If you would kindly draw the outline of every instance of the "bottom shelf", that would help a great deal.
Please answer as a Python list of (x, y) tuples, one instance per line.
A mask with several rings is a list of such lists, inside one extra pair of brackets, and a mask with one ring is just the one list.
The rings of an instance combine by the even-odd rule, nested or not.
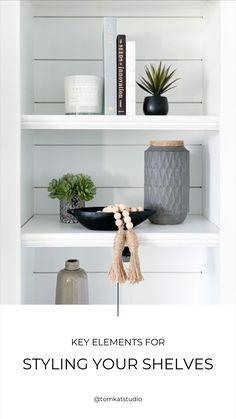
[[(115, 232), (97, 231), (88, 230), (79, 224), (60, 224), (58, 215), (34, 215), (22, 228), (22, 245), (25, 247), (112, 247), (115, 234)], [(154, 225), (147, 221), (134, 229), (138, 235), (140, 245), (152, 245), (162, 247), (187, 247), (191, 246), (210, 247), (216, 247), (219, 243), (219, 228), (202, 216), (192, 215), (187, 217), (183, 224), (162, 226), (160, 225)]]

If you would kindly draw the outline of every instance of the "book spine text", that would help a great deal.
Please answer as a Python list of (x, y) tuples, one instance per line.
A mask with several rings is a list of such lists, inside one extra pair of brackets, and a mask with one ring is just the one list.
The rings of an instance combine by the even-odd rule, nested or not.
[(126, 36), (124, 35), (118, 35), (117, 38), (117, 114), (120, 115), (126, 115)]

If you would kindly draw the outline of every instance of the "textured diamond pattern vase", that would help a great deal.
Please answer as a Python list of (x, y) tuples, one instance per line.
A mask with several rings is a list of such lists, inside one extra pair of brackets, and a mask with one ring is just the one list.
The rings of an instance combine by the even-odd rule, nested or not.
[(60, 222), (63, 223), (78, 223), (78, 220), (72, 215), (67, 212), (68, 209), (74, 209), (83, 208), (85, 205), (84, 201), (81, 201), (79, 197), (74, 197), (71, 202), (66, 202), (68, 201), (62, 200), (60, 202)]
[(183, 222), (188, 214), (189, 208), (189, 151), (184, 146), (183, 141), (152, 141), (150, 147), (145, 151), (144, 194), (144, 204), (145, 208), (156, 210), (156, 213), (149, 218), (152, 223), (157, 224), (178, 224)]

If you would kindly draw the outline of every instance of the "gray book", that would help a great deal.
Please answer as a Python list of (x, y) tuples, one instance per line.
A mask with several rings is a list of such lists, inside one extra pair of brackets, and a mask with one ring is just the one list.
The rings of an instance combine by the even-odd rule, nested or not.
[(117, 100), (116, 77), (116, 49), (117, 27), (116, 18), (110, 17), (105, 17), (104, 20), (103, 43), (104, 67), (104, 113), (107, 115), (117, 115)]

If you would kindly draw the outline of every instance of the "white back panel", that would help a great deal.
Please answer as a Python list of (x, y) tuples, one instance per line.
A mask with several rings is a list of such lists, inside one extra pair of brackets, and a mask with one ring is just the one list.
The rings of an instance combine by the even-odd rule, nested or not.
[[(35, 18), (35, 112), (44, 113), (64, 113), (64, 79), (65, 75), (82, 74), (92, 74), (103, 75), (103, 70), (102, 57), (103, 59), (102, 42), (103, 19), (99, 7), (95, 7), (87, 16), (83, 17), (62, 16), (40, 17)], [(118, 17), (118, 31), (127, 34), (127, 39), (136, 40), (137, 62), (137, 74), (143, 74), (145, 63), (165, 61), (177, 69), (177, 75), (180, 79), (176, 88), (166, 94), (171, 103), (170, 114), (179, 114), (183, 112), (189, 114), (201, 114), (203, 97), (202, 87), (203, 69), (202, 35), (203, 21), (201, 14), (188, 16), (182, 15), (176, 16), (171, 13), (170, 8), (164, 15), (156, 17), (129, 17), (133, 6), (125, 18)], [(145, 95), (143, 91), (137, 87), (137, 114), (142, 113), (142, 102)], [(178, 109), (178, 104), (184, 105), (184, 109)]]
[[(69, 75), (82, 74), (89, 74), (103, 76), (103, 66), (102, 61), (88, 61), (84, 60), (72, 61), (44, 61), (35, 61), (35, 102), (64, 102), (64, 78)], [(169, 91), (166, 95), (170, 101), (183, 103), (190, 102), (201, 103), (203, 98), (202, 87), (202, 61), (187, 61), (176, 62), (174, 61), (163, 62), (167, 65), (171, 65), (173, 69), (177, 67), (176, 77), (181, 78), (177, 83), (177, 88)], [(137, 76), (144, 75), (144, 68), (148, 61), (138, 61), (136, 66)], [(142, 103), (146, 93), (137, 86), (136, 93), (137, 97), (137, 101)], [(152, 60), (153, 63), (160, 64), (158, 60)]]
[[(150, 246), (141, 246), (139, 252), (141, 265), (143, 272), (150, 273), (156, 272), (161, 273), (177, 273), (181, 272), (190, 273), (200, 273), (205, 270), (206, 260), (206, 250), (199, 248), (195, 249), (189, 248), (158, 248)], [(90, 272), (107, 273), (110, 267), (112, 259), (112, 248), (55, 248), (41, 248), (35, 250), (35, 273), (55, 273), (64, 267), (64, 260), (74, 258), (79, 259), (81, 267)]]
[[(202, 115), (203, 113), (202, 107), (202, 103), (173, 103), (169, 102), (169, 115)], [(53, 115), (51, 114), (59, 115), (65, 113), (65, 108), (64, 103), (46, 102), (35, 102), (34, 109), (34, 113), (38, 115), (48, 115), (46, 114)], [(143, 103), (136, 103), (136, 115), (143, 115)]]
[[(140, 247), (139, 253), (142, 270), (144, 277), (144, 281), (138, 285), (133, 285), (127, 284), (120, 287), (121, 304), (201, 304), (206, 302), (207, 289), (206, 272), (208, 268), (208, 250), (199, 248), (197, 249), (171, 249), (148, 247)], [(64, 261), (69, 258), (78, 258), (81, 266), (87, 271), (89, 280), (89, 300), (91, 304), (115, 304), (116, 300), (116, 287), (111, 282), (108, 277), (108, 273), (112, 260), (112, 249), (106, 248), (74, 249), (76, 248), (37, 249), (35, 256), (35, 269), (33, 279), (35, 293), (32, 297), (35, 304), (53, 304), (55, 300), (56, 277), (59, 270), (63, 268)], [(212, 302), (217, 296), (212, 295)]]
[[(86, 205), (89, 206), (103, 206), (108, 203), (115, 202), (124, 202), (132, 206), (138, 206), (143, 203), (143, 199), (144, 193), (143, 188), (131, 188), (133, 187), (125, 188), (126, 187), (118, 188), (105, 188), (99, 187), (101, 188), (97, 188), (97, 192), (95, 198)], [(34, 210), (35, 214), (55, 214), (59, 213), (59, 201), (55, 199), (53, 200), (48, 197), (47, 187), (34, 187), (34, 199), (35, 205)], [(202, 188), (198, 187), (194, 188), (190, 188), (190, 214), (197, 215), (202, 213)]]
[[(153, 17), (129, 18), (118, 18), (118, 33), (126, 33), (128, 40), (135, 40), (137, 45), (137, 59), (151, 60), (156, 59), (202, 59), (202, 46), (203, 18), (181, 17), (172, 18), (164, 17), (157, 18)], [(66, 17), (54, 18), (35, 18), (35, 59), (103, 59), (102, 41), (103, 18), (99, 17), (70, 18)]]
[[(144, 153), (147, 147), (135, 145), (108, 145), (100, 146), (93, 145), (89, 147), (85, 145), (58, 146), (49, 145), (51, 146), (35, 146), (35, 186), (47, 186), (49, 182), (52, 178), (61, 176), (65, 173), (69, 172), (76, 173), (84, 172), (90, 175), (99, 187), (143, 187), (144, 183)], [(190, 185), (196, 187), (202, 186), (201, 159), (202, 161), (201, 150), (201, 146), (188, 146), (190, 153)]]
[[(163, 274), (154, 273), (156, 274), (146, 274), (144, 280), (141, 284), (135, 285), (125, 284), (120, 287), (120, 304), (204, 304), (207, 302), (205, 290), (205, 276), (199, 273), (195, 274), (182, 273), (178, 275), (169, 273)], [(89, 273), (89, 304), (116, 304), (116, 286), (108, 280), (104, 274), (98, 273)], [(32, 304), (54, 304), (55, 300), (56, 280), (56, 274), (41, 274), (33, 274), (34, 294)]]
[(142, 1), (132, 0), (114, 0), (110, 1), (104, 0), (61, 0), (55, 4), (55, 1), (51, 0), (34, 0), (35, 16), (49, 16), (53, 17), (58, 16), (67, 17), (94, 16), (137, 16), (164, 17), (168, 16), (177, 17), (175, 16), (190, 17), (202, 17), (205, 5), (206, 5), (206, 0), (188, 0), (186, 4), (186, 0), (178, 1), (180, 0), (164, 0), (160, 1), (146, 0)]

